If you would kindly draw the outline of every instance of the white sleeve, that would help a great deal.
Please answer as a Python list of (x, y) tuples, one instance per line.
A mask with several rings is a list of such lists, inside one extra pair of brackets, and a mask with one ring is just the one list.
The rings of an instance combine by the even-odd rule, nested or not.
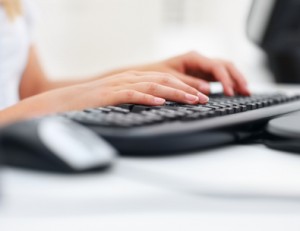
[(19, 101), (19, 85), (28, 61), (28, 57), (30, 46), (34, 39), (34, 31), (36, 20), (36, 15), (34, 7), (29, 0), (21, 0), (23, 11), (23, 15), (12, 22), (8, 18), (4, 10), (0, 4), (0, 110), (7, 107), (11, 106)]
[(38, 16), (38, 12), (36, 7), (32, 2), (27, 0), (23, 0), (23, 8), (24, 16), (28, 27), (29, 37), (30, 35), (30, 40), (32, 43), (35, 39), (35, 29)]

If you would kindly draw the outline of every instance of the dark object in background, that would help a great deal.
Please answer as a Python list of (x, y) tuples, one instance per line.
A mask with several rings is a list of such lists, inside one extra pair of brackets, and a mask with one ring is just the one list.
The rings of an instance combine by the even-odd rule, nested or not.
[(24, 168), (65, 173), (80, 173), (106, 169), (111, 166), (117, 153), (114, 148), (90, 130), (76, 123), (60, 117), (49, 117), (47, 118), (39, 119), (21, 122), (10, 125), (0, 130), (1, 150), (5, 165)]
[(296, 153), (300, 153), (300, 126), (299, 122), (300, 116), (300, 112), (295, 112), (282, 117), (276, 118), (270, 121), (267, 126), (266, 131), (267, 134), (264, 139), (264, 143), (269, 147), (273, 149), (277, 149)]
[(260, 46), (266, 53), (269, 68), (273, 72), (276, 82), (283, 83), (300, 83), (300, 0), (254, 0), (252, 6), (248, 20), (248, 25), (247, 32), (250, 39)]

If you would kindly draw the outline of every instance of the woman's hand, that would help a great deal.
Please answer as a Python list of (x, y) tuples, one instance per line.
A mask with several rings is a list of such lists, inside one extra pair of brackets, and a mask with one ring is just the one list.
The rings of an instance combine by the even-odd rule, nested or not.
[[(246, 81), (240, 72), (230, 63), (226, 61), (214, 59), (210, 59), (195, 52), (190, 52), (158, 63), (131, 68), (130, 69), (139, 71), (120, 72), (120, 70), (115, 71), (92, 80), (81, 81), (77, 82), (49, 83), (46, 79), (42, 72), (32, 68), (37, 63), (34, 55), (26, 72), (28, 76), (37, 76), (39, 84), (32, 84), (29, 78), (23, 78), (25, 89), (31, 84), (41, 86), (36, 90), (29, 91), (29, 95), (33, 95), (43, 91), (44, 93), (28, 98), (13, 106), (0, 112), (0, 123), (11, 122), (22, 119), (54, 113), (111, 105), (116, 105), (124, 103), (142, 104), (155, 106), (164, 104), (165, 100), (175, 101), (190, 104), (206, 103), (209, 98), (203, 94), (210, 94), (208, 81), (218, 81), (222, 83), (225, 94), (231, 96), (236, 92), (243, 95), (250, 95)], [(57, 89), (53, 90), (47, 91), (50, 89)]]
[[(175, 101), (183, 103), (192, 104), (205, 103), (208, 101), (208, 97), (194, 88), (176, 78), (172, 75), (167, 73), (151, 72), (144, 72), (130, 71), (102, 79), (78, 85), (82, 90), (79, 94), (81, 95), (77, 102), (77, 104), (81, 103), (82, 107), (95, 107), (111, 105), (116, 105), (124, 103), (130, 103), (150, 105), (162, 105), (167, 100)], [(87, 99), (89, 99), (90, 104), (87, 105)]]
[(225, 95), (232, 96), (236, 93), (243, 95), (249, 95), (250, 93), (248, 88), (247, 83), (244, 77), (232, 63), (224, 60), (218, 59), (211, 59), (204, 56), (196, 52), (191, 52), (160, 62), (148, 65), (141, 66), (134, 68), (138, 70), (156, 71), (169, 73), (175, 76), (182, 81), (205, 94), (210, 94), (209, 81), (217, 81), (222, 83)]
[(218, 81), (223, 84), (224, 92), (225, 94), (230, 96), (234, 94), (234, 92), (244, 95), (249, 95), (247, 84), (243, 76), (232, 63), (223, 60), (207, 58), (195, 52), (191, 52), (163, 61), (148, 65), (144, 65), (116, 70), (91, 78), (83, 78), (83, 80), (67, 81), (50, 81), (40, 64), (34, 46), (30, 50), (29, 60), (20, 85), (20, 96), (22, 99), (47, 91), (55, 89), (89, 82), (97, 80), (102, 80), (129, 70), (162, 72), (171, 74), (173, 78), (179, 79), (190, 86), (205, 94), (209, 94), (210, 90), (209, 81)]
[(101, 79), (58, 89), (49, 91), (23, 100), (18, 104), (1, 112), (0, 115), (0, 122), (12, 122), (18, 120), (55, 113), (76, 110), (128, 103), (150, 105), (157, 106), (162, 105), (168, 100), (189, 104), (207, 103), (208, 97), (194, 88), (183, 82), (170, 74), (155, 72), (144, 72), (130, 71)]

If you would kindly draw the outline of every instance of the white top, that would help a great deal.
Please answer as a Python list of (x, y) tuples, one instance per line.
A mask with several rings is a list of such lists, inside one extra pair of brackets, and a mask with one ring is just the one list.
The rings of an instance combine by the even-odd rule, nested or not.
[(12, 21), (9, 20), (4, 10), (0, 3), (0, 110), (16, 103), (19, 99), (19, 84), (27, 63), (29, 51), (29, 49), (31, 42), (31, 34), (33, 23), (33, 19), (32, 8), (27, 0), (22, 0), (23, 8), (24, 11), (22, 16), (18, 17), (16, 20)]

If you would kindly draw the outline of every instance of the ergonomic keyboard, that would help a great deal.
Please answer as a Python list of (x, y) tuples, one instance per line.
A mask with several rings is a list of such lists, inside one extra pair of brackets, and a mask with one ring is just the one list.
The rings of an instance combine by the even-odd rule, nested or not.
[(263, 129), (267, 121), (274, 117), (295, 111), (300, 110), (300, 96), (296, 95), (292, 96), (281, 94), (255, 94), (248, 97), (239, 96), (229, 97), (218, 95), (210, 96), (210, 101), (204, 105), (190, 105), (173, 102), (167, 102), (162, 106), (151, 106), (127, 104), (88, 109), (83, 111), (74, 111), (62, 114), (62, 116), (69, 118), (90, 128), (114, 145), (123, 155), (137, 155), (141, 156), (152, 155), (160, 155), (208, 148), (226, 144), (235, 143), (251, 138), (255, 134)]

